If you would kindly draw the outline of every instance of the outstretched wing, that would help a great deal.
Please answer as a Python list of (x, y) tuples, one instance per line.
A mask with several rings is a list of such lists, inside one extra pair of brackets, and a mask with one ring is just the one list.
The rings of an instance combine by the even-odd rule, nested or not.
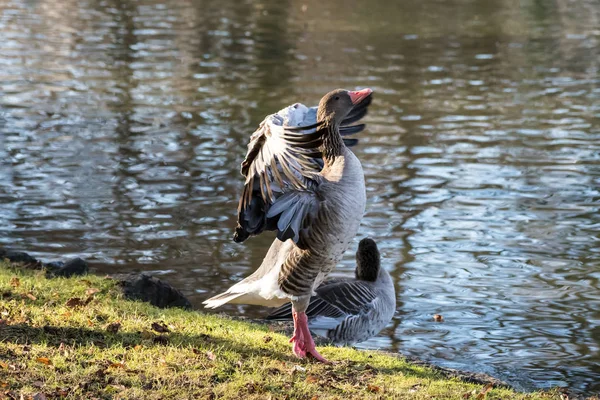
[[(297, 103), (267, 117), (252, 135), (245, 158), (241, 165), (241, 173), (246, 177), (244, 189), (238, 205), (238, 222), (233, 241), (242, 242), (251, 236), (260, 234), (264, 230), (277, 230), (277, 236), (282, 242), (290, 238), (300, 245), (301, 233), (306, 231), (312, 219), (318, 212), (320, 200), (316, 190), (320, 179), (319, 173), (324, 165), (320, 148), (322, 143), (322, 133), (317, 122), (317, 107), (308, 108), (301, 104)], [(351, 125), (365, 116), (371, 100), (370, 96), (354, 107), (341, 124), (340, 131), (342, 136), (352, 135), (365, 129), (365, 124)], [(357, 144), (358, 139), (343, 138), (346, 147)]]
[[(316, 290), (316, 296), (311, 297), (306, 313), (309, 319), (313, 319), (319, 317), (326, 317), (338, 320), (370, 310), (373, 306), (373, 303), (377, 296), (373, 291), (368, 283), (362, 281), (352, 280), (340, 280), (322, 285)], [(291, 302), (278, 308), (267, 317), (267, 319), (274, 320), (287, 320), (292, 319), (292, 315)]]
[(321, 165), (315, 160), (323, 157), (320, 148), (322, 141), (322, 134), (316, 123), (309, 126), (289, 127), (288, 122), (300, 122), (308, 109), (304, 105), (296, 104), (267, 117), (251, 137), (246, 157), (241, 166), (242, 175), (246, 177), (244, 189), (238, 205), (238, 223), (234, 237), (235, 242), (242, 242), (250, 236), (261, 233), (265, 229), (278, 231), (278, 238), (283, 241), (291, 238), (297, 243), (299, 239), (300, 230), (306, 228), (308, 215), (316, 216), (319, 200), (315, 190), (318, 184)]

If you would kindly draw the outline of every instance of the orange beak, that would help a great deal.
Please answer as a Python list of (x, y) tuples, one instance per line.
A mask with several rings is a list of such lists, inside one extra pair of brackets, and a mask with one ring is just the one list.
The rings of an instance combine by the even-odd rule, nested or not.
[(348, 93), (351, 99), (353, 105), (355, 105), (359, 103), (373, 92), (373, 90), (369, 88), (367, 88), (362, 90), (356, 91), (348, 91)]

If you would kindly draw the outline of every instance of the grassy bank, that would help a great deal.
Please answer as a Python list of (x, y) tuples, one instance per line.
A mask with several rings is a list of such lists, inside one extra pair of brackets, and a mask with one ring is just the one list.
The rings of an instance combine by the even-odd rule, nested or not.
[(319, 348), (323, 355), (333, 361), (334, 365), (322, 365), (292, 358), (287, 337), (272, 331), (269, 327), (236, 321), (221, 317), (176, 309), (164, 310), (143, 303), (124, 300), (113, 280), (99, 277), (45, 279), (43, 272), (17, 270), (0, 260), (0, 398), (18, 398), (22, 394), (36, 398), (121, 398), (144, 399), (229, 398), (260, 399), (271, 398), (304, 399), (359, 399), (372, 398), (429, 399), (433, 398), (510, 399), (561, 398), (557, 393), (518, 394), (506, 389), (492, 389), (445, 378), (433, 370), (412, 365), (399, 358), (379, 353), (329, 347)]

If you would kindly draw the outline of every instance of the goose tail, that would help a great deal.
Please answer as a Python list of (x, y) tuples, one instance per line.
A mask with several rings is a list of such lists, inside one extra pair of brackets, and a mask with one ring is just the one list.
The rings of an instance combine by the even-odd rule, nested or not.
[(223, 305), (231, 301), (236, 299), (244, 294), (243, 292), (239, 293), (233, 293), (228, 291), (223, 293), (222, 293), (204, 301), (203, 303), (206, 308), (214, 309)]

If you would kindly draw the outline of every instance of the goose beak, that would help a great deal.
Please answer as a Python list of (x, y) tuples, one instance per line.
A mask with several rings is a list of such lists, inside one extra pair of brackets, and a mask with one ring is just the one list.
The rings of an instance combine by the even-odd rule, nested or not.
[(348, 91), (348, 93), (351, 99), (353, 105), (356, 105), (366, 98), (373, 92), (371, 88), (367, 88), (362, 90), (356, 91)]

